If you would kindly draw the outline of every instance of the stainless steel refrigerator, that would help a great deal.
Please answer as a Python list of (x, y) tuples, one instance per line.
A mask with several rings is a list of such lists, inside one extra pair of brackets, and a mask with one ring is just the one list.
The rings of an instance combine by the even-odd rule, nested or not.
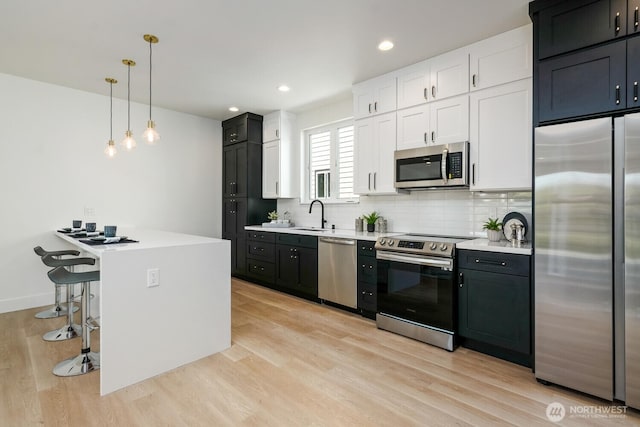
[(617, 398), (636, 408), (640, 407), (640, 113), (617, 118), (604, 118), (540, 127), (535, 130), (534, 238), (535, 334), (535, 374), (538, 379), (565, 386), (609, 400)]

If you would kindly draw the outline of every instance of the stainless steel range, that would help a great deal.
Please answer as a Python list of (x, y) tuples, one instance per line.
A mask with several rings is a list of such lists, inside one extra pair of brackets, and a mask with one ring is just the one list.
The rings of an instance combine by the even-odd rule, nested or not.
[(455, 286), (455, 244), (467, 239), (413, 234), (379, 238), (375, 244), (378, 269), (377, 299), (378, 303), (377, 327), (422, 341), (453, 352), (455, 346), (457, 294)]

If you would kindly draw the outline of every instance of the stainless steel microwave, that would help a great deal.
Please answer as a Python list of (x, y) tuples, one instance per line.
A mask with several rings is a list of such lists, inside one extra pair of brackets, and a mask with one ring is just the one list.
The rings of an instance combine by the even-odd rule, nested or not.
[(395, 151), (395, 187), (399, 189), (419, 189), (441, 187), (469, 187), (468, 173), (469, 151), (469, 142), (455, 143), (438, 145)]

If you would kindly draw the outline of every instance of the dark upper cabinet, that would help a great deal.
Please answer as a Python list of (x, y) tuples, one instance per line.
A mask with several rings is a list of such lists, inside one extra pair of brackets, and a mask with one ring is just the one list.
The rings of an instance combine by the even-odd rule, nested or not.
[[(534, 21), (535, 23), (537, 18), (538, 50), (538, 58), (541, 59), (583, 48), (620, 37), (625, 36), (630, 28), (630, 33), (633, 33), (635, 27), (633, 21), (629, 27), (628, 22), (637, 16), (634, 4), (638, 1), (632, 0), (628, 6), (627, 0), (567, 0), (569, 1), (553, 2), (545, 1), (533, 2), (545, 7), (538, 11)], [(535, 5), (531, 5), (530, 11), (535, 12)], [(633, 10), (628, 12), (628, 7)]]
[(223, 197), (245, 197), (262, 198), (262, 145), (256, 143), (244, 142), (224, 147), (223, 150)]
[(640, 74), (640, 37), (629, 38), (627, 42), (627, 107), (631, 108), (640, 106), (639, 94)]
[(222, 122), (223, 134), (223, 145), (229, 145), (246, 141), (250, 141), (262, 143), (262, 116), (257, 115), (250, 113), (246, 113)]
[(627, 30), (627, 34), (631, 35), (640, 33), (640, 0), (628, 0), (628, 9)]
[(538, 62), (538, 113), (540, 122), (581, 116), (626, 108), (626, 41), (622, 40), (617, 42), (593, 48), (588, 49)]

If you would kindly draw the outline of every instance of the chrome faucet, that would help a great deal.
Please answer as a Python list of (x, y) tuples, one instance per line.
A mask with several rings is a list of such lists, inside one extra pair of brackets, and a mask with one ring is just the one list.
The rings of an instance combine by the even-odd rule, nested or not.
[(321, 228), (325, 229), (324, 228), (324, 224), (327, 222), (324, 218), (324, 205), (321, 200), (317, 199), (314, 199), (310, 204), (309, 210), (309, 214), (311, 214), (313, 205), (317, 202), (320, 203), (321, 207)]

